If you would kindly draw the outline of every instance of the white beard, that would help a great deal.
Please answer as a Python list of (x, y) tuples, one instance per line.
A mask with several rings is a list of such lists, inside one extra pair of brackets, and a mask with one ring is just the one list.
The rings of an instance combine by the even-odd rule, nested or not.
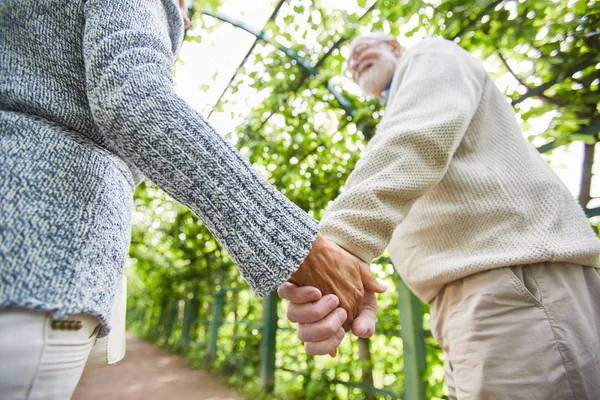
[(383, 58), (375, 60), (366, 60), (365, 65), (372, 62), (372, 66), (368, 68), (361, 73), (357, 83), (360, 88), (366, 95), (375, 96), (375, 97), (379, 96), (391, 77), (396, 67), (396, 59)]

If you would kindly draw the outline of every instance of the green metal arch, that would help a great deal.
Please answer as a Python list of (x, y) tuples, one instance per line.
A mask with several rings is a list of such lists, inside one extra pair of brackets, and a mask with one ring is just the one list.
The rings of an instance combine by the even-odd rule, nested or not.
[[(302, 57), (294, 50), (279, 43), (274, 39), (267, 36), (263, 31), (250, 26), (244, 22), (226, 15), (218, 12), (214, 12), (209, 8), (205, 8), (202, 12), (203, 14), (214, 18), (226, 23), (228, 23), (249, 33), (256, 37), (257, 41), (262, 41), (273, 46), (287, 55), (290, 59), (295, 60), (298, 64), (310, 77), (318, 74), (318, 68), (314, 66), (306, 59)], [(336, 90), (328, 79), (324, 84), (327, 89), (335, 98), (338, 102), (340, 106), (350, 117), (355, 117), (356, 111), (349, 99), (345, 97), (342, 93)], [(343, 41), (339, 41), (335, 43), (338, 47)], [(322, 64), (323, 59), (319, 59), (318, 65)], [(332, 54), (329, 51), (327, 55)]]

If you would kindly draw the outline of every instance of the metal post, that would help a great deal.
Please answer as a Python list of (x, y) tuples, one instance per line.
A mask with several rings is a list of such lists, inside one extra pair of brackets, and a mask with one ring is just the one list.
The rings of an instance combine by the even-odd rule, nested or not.
[(274, 389), (275, 377), (276, 334), (278, 327), (277, 306), (279, 297), (275, 292), (271, 292), (264, 301), (263, 318), (264, 322), (262, 339), (261, 370), (261, 381), (263, 388), (266, 393), (272, 393)]
[(212, 361), (216, 358), (217, 348), (217, 344), (219, 329), (221, 322), (224, 304), (225, 291), (222, 288), (217, 292), (215, 293), (212, 310), (212, 317), (210, 322), (209, 333), (206, 356), (207, 360)]
[(158, 319), (157, 319), (155, 324), (152, 330), (151, 337), (152, 341), (157, 341), (159, 338), (159, 334), (161, 325), (162, 325), (165, 314), (167, 304), (166, 300), (162, 300), (161, 303)]
[(185, 347), (189, 344), (192, 325), (197, 316), (198, 302), (197, 296), (198, 290), (198, 282), (195, 282), (192, 288), (192, 298), (187, 301), (186, 303), (184, 320), (182, 330), (182, 335), (181, 346)]
[[(374, 387), (373, 378), (372, 363), (370, 349), (370, 338), (362, 338), (358, 337), (359, 357), (360, 362), (361, 360), (362, 376), (362, 383), (366, 385)], [(365, 393), (365, 400), (375, 400), (375, 395), (372, 393)]]
[(173, 306), (170, 311), (168, 320), (167, 325), (165, 331), (165, 335), (164, 339), (166, 344), (168, 344), (173, 328), (178, 312), (178, 301), (174, 301)]
[(410, 400), (425, 400), (426, 396), (424, 381), (423, 383), (421, 376), (426, 367), (425, 346), (425, 337), (422, 325), (422, 307), (419, 300), (401, 280), (397, 280), (398, 301), (400, 313), (401, 337), (403, 341), (405, 389), (403, 399)]

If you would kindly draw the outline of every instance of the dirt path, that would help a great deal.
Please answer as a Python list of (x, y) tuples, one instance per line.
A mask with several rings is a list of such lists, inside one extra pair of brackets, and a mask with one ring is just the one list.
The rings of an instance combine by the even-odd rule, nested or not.
[(158, 348), (147, 342), (128, 334), (127, 339), (127, 352), (124, 360), (117, 364), (87, 371), (83, 375), (72, 400), (139, 400), (241, 400), (244, 398), (220, 385), (220, 378), (208, 372), (190, 368), (180, 356), (173, 355), (164, 350)]

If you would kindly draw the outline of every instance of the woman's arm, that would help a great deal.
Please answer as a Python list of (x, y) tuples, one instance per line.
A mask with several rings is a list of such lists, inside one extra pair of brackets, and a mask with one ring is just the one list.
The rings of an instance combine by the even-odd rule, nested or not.
[(309, 252), (317, 234), (317, 223), (261, 177), (243, 157), (210, 126), (205, 119), (174, 93), (172, 79), (174, 56), (182, 38), (182, 23), (175, 0), (90, 0), (85, 3), (85, 26), (83, 40), (88, 100), (96, 123), (103, 137), (106, 147), (140, 169), (146, 176), (173, 197), (197, 213), (214, 235), (224, 246), (244, 277), (257, 294), (266, 295), (287, 280), (298, 268)]

